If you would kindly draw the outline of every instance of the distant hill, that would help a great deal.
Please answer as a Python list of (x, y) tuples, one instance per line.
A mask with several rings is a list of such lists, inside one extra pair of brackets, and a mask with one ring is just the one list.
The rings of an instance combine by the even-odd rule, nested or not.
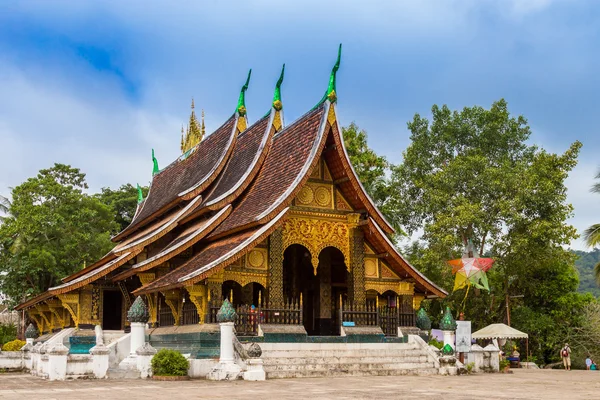
[(580, 282), (578, 291), (583, 293), (588, 292), (592, 293), (595, 297), (600, 297), (600, 287), (596, 284), (594, 276), (594, 267), (600, 260), (600, 249), (595, 249), (589, 252), (581, 251), (572, 251), (579, 256), (575, 264), (579, 274)]

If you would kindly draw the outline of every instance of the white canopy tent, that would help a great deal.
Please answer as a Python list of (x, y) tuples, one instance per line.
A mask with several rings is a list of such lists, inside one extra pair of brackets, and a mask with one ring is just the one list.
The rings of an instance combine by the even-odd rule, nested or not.
[(528, 338), (528, 334), (524, 333), (502, 323), (498, 323), (489, 325), (473, 333), (472, 336), (473, 339), (519, 339)]
[(473, 339), (488, 339), (499, 340), (502, 347), (507, 339), (526, 339), (526, 352), (527, 360), (529, 359), (528, 342), (528, 334), (517, 330), (509, 326), (502, 323), (495, 323), (487, 326), (473, 333), (472, 336)]

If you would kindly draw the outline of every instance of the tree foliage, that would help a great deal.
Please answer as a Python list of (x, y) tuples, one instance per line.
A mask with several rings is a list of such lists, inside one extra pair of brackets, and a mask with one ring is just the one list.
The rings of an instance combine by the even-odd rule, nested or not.
[(384, 156), (380, 156), (368, 146), (367, 139), (367, 132), (359, 127), (353, 122), (348, 126), (342, 128), (344, 140), (344, 144), (354, 169), (366, 191), (389, 222), (399, 234), (404, 233), (397, 214), (393, 207), (395, 203), (389, 201), (391, 197), (390, 193), (391, 187), (388, 177), (391, 165)]
[(30, 178), (12, 190), (8, 214), (0, 224), (0, 291), (7, 295), (13, 303), (18, 303), (28, 297), (42, 292), (59, 283), (60, 279), (81, 269), (85, 263), (92, 263), (111, 249), (110, 233), (117, 229), (111, 209), (92, 196), (87, 195), (84, 191), (87, 187), (84, 174), (78, 169), (62, 164), (55, 164), (52, 168), (40, 170), (36, 177)]
[(421, 241), (406, 248), (412, 263), (451, 292), (453, 276), (445, 261), (460, 257), (467, 240), (472, 240), (480, 254), (492, 257), (497, 261), (488, 274), (491, 290), (490, 294), (475, 291), (477, 295), (466, 298), (464, 289), (453, 293), (447, 300), (455, 310), (463, 310), (468, 318), (474, 318), (474, 328), (507, 319), (506, 297), (511, 306), (513, 325), (532, 334), (530, 342), (539, 356), (548, 359), (552, 357), (566, 327), (577, 324), (575, 315), (591, 298), (577, 295), (578, 280), (573, 254), (565, 248), (577, 235), (575, 228), (566, 223), (574, 208), (566, 202), (565, 179), (576, 164), (581, 143), (575, 141), (564, 154), (553, 154), (527, 143), (531, 132), (525, 117), (511, 116), (504, 100), (499, 100), (489, 109), (470, 107), (454, 112), (446, 106), (432, 108), (432, 122), (417, 114), (408, 125), (411, 135), (411, 143), (404, 153), (404, 162), (392, 168), (393, 208), (399, 210), (401, 222), (410, 234), (422, 229)]
[(578, 291), (581, 293), (591, 293), (596, 297), (600, 297), (600, 288), (596, 280), (595, 266), (600, 263), (600, 249), (596, 248), (589, 252), (583, 251), (574, 251), (574, 253), (577, 257), (575, 264), (579, 274), (579, 286)]
[[(131, 222), (135, 214), (137, 207), (138, 193), (137, 188), (130, 184), (125, 184), (115, 190), (106, 187), (101, 189), (101, 193), (95, 194), (95, 197), (112, 209), (114, 214), (114, 221), (118, 224), (118, 228), (110, 233), (115, 234), (125, 229)], [(141, 187), (144, 198), (147, 196), (149, 188), (147, 187)]]

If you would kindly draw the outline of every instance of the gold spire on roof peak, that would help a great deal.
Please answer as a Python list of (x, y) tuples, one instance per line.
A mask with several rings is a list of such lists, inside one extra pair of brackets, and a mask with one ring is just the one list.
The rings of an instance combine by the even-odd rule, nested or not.
[(197, 119), (195, 112), (195, 103), (192, 97), (191, 106), (191, 111), (188, 124), (186, 131), (184, 136), (183, 127), (182, 125), (182, 134), (181, 149), (182, 153), (186, 153), (198, 144), (203, 140), (205, 134), (204, 117), (204, 110), (202, 110), (202, 123), (200, 124)]

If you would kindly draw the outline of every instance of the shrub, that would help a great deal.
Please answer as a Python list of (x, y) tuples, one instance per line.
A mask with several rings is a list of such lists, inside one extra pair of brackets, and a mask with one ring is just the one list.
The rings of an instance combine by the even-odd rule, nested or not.
[(433, 338), (428, 342), (428, 344), (433, 346), (441, 350), (443, 348), (444, 344), (442, 341), (438, 341), (437, 339)]
[(3, 351), (18, 351), (27, 343), (24, 341), (20, 341), (22, 340), (15, 339), (15, 340), (5, 343), (2, 348)]
[(174, 350), (166, 349), (160, 349), (153, 357), (151, 361), (152, 369), (154, 375), (163, 376), (186, 376), (188, 372), (189, 363), (182, 354)]
[(510, 366), (510, 361), (505, 359), (501, 359), (499, 363), (499, 367), (500, 371), (504, 371), (506, 368)]
[(469, 362), (471, 363), (466, 364), (466, 367), (465, 365), (468, 374), (474, 373), (473, 372), (473, 370), (475, 366), (475, 363), (473, 362)]
[(4, 345), (6, 343), (16, 339), (17, 335), (17, 326), (13, 324), (0, 324), (0, 347)]

